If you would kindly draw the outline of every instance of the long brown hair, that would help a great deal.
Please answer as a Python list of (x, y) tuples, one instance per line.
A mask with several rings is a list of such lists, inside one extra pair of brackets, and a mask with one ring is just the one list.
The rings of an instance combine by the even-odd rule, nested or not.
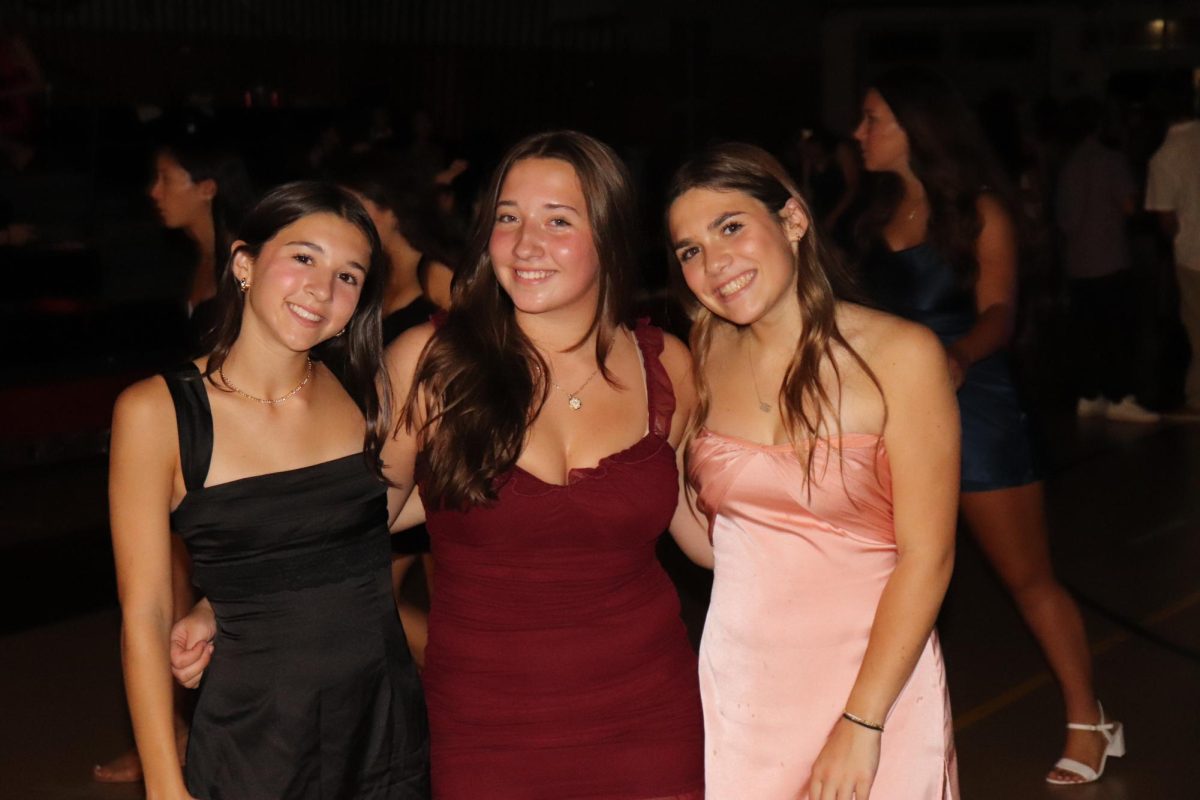
[[(806, 479), (811, 483), (817, 440), (838, 437), (843, 433), (841, 425), (841, 372), (834, 356), (835, 348), (844, 349), (883, 394), (875, 374), (840, 332), (836, 318), (837, 301), (856, 297), (853, 281), (840, 260), (821, 241), (810, 212), (793, 180), (774, 157), (756, 146), (740, 143), (727, 143), (710, 147), (680, 167), (672, 178), (667, 195), (667, 208), (691, 188), (743, 193), (762, 203), (771, 213), (778, 213), (790, 199), (799, 202), (811, 224), (798, 244), (796, 292), (804, 323), (778, 397), (784, 424), (795, 449), (804, 462)], [(714, 333), (720, 325), (732, 325), (707, 309), (687, 292), (685, 300), (693, 320), (690, 342), (694, 360), (698, 406), (687, 435), (690, 439), (706, 419), (712, 397), (703, 377)], [(820, 368), (829, 362), (838, 381), (837, 396), (832, 398), (820, 380)], [(678, 273), (680, 264), (672, 251), (670, 259)]]
[[(976, 120), (961, 95), (945, 77), (931, 69), (916, 66), (891, 69), (870, 84), (889, 106), (908, 139), (910, 168), (923, 187), (930, 210), (926, 240), (951, 264), (962, 286), (973, 286), (978, 270), (975, 248), (984, 223), (976, 206), (981, 193), (996, 196), (1009, 212), (1014, 225), (1019, 224), (1019, 215), (1013, 214), (1012, 190)], [(876, 191), (856, 228), (857, 247), (864, 253), (877, 244), (882, 231), (903, 198), (903, 185), (899, 175), (884, 173), (875, 176)]]
[(342, 334), (318, 344), (311, 353), (315, 359), (337, 362), (337, 374), (351, 398), (360, 406), (367, 423), (363, 450), (368, 464), (380, 479), (384, 479), (380, 454), (390, 430), (390, 391), (382, 356), (381, 308), (389, 278), (390, 266), (370, 217), (352, 193), (333, 184), (314, 181), (300, 181), (282, 185), (270, 191), (248, 212), (236, 233), (241, 243), (230, 255), (219, 284), (217, 297), (220, 318), (213, 333), (214, 343), (203, 375), (217, 388), (228, 391), (227, 387), (213, 378), (225, 361), (241, 330), (244, 307), (244, 294), (237, 283), (232, 267), (234, 257), (241, 251), (256, 259), (265, 244), (284, 228), (306, 216), (319, 213), (333, 214), (355, 226), (366, 237), (370, 250), (370, 258), (359, 301)]
[[(426, 506), (459, 509), (480, 505), (495, 499), (499, 481), (515, 466), (525, 444), (528, 428), (540, 411), (549, 391), (547, 364), (516, 323), (513, 303), (496, 280), (489, 249), (495, 210), (507, 172), (519, 161), (536, 158), (561, 160), (572, 166), (581, 184), (600, 266), (598, 306), (588, 331), (574, 347), (581, 347), (594, 332), (596, 361), (606, 381), (616, 385), (605, 364), (620, 326), (628, 322), (636, 263), (637, 199), (626, 167), (610, 147), (587, 135), (573, 131), (555, 131), (528, 136), (509, 149), (495, 169), (481, 203), (468, 251), (453, 284), (451, 309), (427, 345), (418, 364), (414, 382), (399, 422), (411, 431), (420, 426), (417, 472)], [(424, 424), (420, 423), (420, 405), (424, 404)]]

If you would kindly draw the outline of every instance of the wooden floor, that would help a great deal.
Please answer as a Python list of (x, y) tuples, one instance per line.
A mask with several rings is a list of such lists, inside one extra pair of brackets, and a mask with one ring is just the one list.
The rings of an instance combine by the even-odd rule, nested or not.
[[(955, 713), (963, 798), (970, 800), (1189, 800), (1200, 796), (1200, 551), (1200, 425), (1186, 422), (1137, 426), (1098, 421), (1061, 420), (1053, 429), (1054, 475), (1047, 484), (1054, 549), (1061, 578), (1084, 599), (1100, 694), (1108, 709), (1127, 724), (1128, 757), (1110, 762), (1108, 776), (1094, 786), (1056, 789), (1041, 782), (1061, 744), (1063, 719), (1057, 691), (1039, 654), (1000, 587), (969, 540), (962, 540), (953, 584), (940, 624)], [(97, 786), (89, 778), (91, 764), (121, 752), (131, 741), (123, 703), (117, 643), (118, 619), (111, 595), (111, 567), (103, 548), (103, 465), (97, 462), (7, 475), (0, 490), (0, 575), (8, 584), (1, 589), (0, 682), (0, 799), (141, 798), (140, 786)], [(695, 633), (702, 624), (708, 579), (666, 551), (665, 558), (679, 585), (688, 623)]]

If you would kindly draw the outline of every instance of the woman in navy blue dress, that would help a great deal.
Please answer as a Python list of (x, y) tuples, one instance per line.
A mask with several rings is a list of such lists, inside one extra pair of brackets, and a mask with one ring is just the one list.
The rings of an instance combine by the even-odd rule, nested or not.
[(1097, 779), (1108, 756), (1125, 752), (1120, 724), (1107, 721), (1094, 693), (1091, 661), (1081, 615), (1072, 598), (1054, 576), (1048, 548), (1041, 475), (1025, 415), (1012, 379), (1006, 351), (1013, 333), (1017, 291), (1017, 234), (1011, 207), (1004, 196), (1004, 182), (963, 100), (942, 76), (924, 69), (907, 68), (882, 74), (863, 98), (863, 119), (855, 132), (868, 171), (879, 173), (875, 195), (859, 224), (864, 253), (861, 278), (868, 293), (883, 308), (927, 325), (941, 338), (952, 377), (956, 381), (962, 424), (961, 509), (965, 522), (1013, 596), (1024, 619), (1040, 645), (1063, 692), (1069, 729), (1063, 757), (1046, 777), (1051, 783), (1074, 784)]

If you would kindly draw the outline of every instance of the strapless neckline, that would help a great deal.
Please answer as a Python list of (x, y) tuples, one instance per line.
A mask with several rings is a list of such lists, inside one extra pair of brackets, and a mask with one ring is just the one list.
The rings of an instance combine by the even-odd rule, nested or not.
[[(697, 433), (697, 439), (709, 437), (748, 449), (769, 452), (795, 452), (791, 442), (766, 444), (713, 430), (703, 425)], [(859, 432), (852, 432), (836, 436), (816, 440), (819, 446), (828, 447), (832, 444), (840, 444), (841, 447), (854, 449), (872, 447), (887, 448), (882, 435)]]

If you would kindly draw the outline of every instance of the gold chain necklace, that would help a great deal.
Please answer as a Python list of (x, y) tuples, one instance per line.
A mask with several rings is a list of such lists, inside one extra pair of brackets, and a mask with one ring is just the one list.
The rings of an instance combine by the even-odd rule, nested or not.
[(751, 373), (753, 386), (758, 404), (759, 410), (764, 413), (771, 413), (773, 409), (772, 404), (768, 403), (762, 399), (757, 382), (757, 379), (752, 352), (753, 348), (753, 337), (748, 340), (748, 360)]
[(551, 379), (551, 386), (555, 389), (567, 395), (569, 407), (573, 410), (577, 411), (582, 408), (582, 401), (578, 396), (599, 372), (599, 366), (593, 372), (574, 392), (569, 392), (557, 383)]
[(310, 358), (306, 358), (306, 374), (302, 381), (288, 393), (281, 397), (272, 399), (268, 398), (260, 398), (243, 391), (227, 379), (223, 372), (223, 365), (218, 368), (218, 374), (223, 384), (238, 395), (265, 405), (273, 405), (282, 403), (298, 393), (311, 379), (313, 372), (313, 364)]

